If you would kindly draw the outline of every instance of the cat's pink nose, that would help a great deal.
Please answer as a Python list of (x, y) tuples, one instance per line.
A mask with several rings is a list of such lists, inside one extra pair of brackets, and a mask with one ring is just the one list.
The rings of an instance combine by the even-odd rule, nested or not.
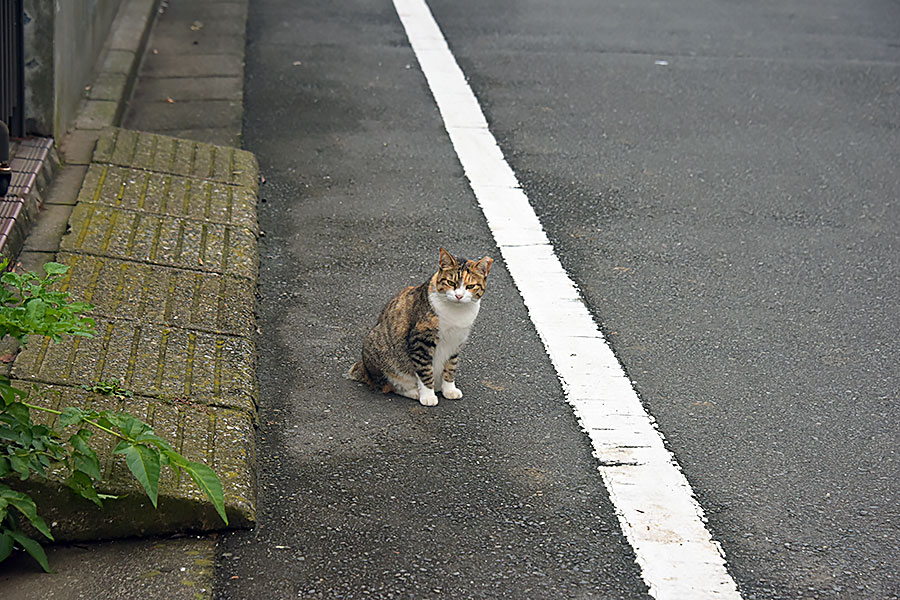
[(455, 295), (457, 299), (457, 300), (461, 300), (463, 298), (464, 294), (461, 292), (457, 291), (456, 293), (455, 291)]

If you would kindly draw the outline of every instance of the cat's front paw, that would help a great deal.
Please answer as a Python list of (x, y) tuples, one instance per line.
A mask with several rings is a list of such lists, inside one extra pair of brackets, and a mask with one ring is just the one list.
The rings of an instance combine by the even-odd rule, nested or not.
[(424, 406), (436, 406), (438, 403), (438, 398), (432, 390), (429, 390), (424, 393), (419, 392), (419, 402)]
[(460, 399), (463, 395), (461, 391), (456, 386), (454, 382), (450, 382), (444, 381), (442, 387), (441, 391), (443, 396), (448, 399)]

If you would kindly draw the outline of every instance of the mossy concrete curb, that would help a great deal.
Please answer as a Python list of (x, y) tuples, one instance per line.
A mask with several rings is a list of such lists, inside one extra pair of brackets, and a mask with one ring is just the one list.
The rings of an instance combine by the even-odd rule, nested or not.
[[(188, 459), (208, 463), (221, 477), (231, 527), (247, 527), (255, 521), (256, 483), (254, 442), (257, 404), (255, 297), (258, 258), (256, 209), (258, 168), (254, 155), (237, 149), (121, 129), (107, 129), (100, 136), (56, 259), (71, 267), (62, 285), (74, 298), (94, 303), (95, 337), (71, 338), (58, 343), (36, 339), (16, 359), (11, 372), (17, 387), (36, 390), (33, 401), (55, 409), (66, 406), (127, 411), (144, 419)], [(222, 528), (223, 523), (189, 477), (174, 478), (171, 473), (161, 479), (158, 510), (154, 510), (120, 457), (112, 455), (113, 440), (98, 437), (105, 479), (103, 492), (122, 497), (105, 503), (103, 511), (60, 486), (61, 472), (52, 482), (28, 482), (58, 540), (81, 540)], [(116, 379), (132, 396), (110, 397), (87, 391), (83, 387)]]
[(75, 124), (76, 128), (82, 130), (97, 130), (120, 123), (126, 106), (127, 99), (131, 97), (139, 66), (149, 38), (159, 0), (124, 0), (111, 26), (102, 58), (98, 66), (96, 78), (81, 106)]

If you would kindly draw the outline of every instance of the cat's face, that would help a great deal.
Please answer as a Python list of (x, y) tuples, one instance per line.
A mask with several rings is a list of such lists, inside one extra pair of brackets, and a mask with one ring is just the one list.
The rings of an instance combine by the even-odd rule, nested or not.
[(480, 300), (486, 289), (486, 279), (494, 259), (485, 257), (477, 261), (460, 259), (454, 257), (444, 249), (440, 247), (439, 269), (435, 277), (435, 291), (443, 296), (449, 304), (466, 304)]

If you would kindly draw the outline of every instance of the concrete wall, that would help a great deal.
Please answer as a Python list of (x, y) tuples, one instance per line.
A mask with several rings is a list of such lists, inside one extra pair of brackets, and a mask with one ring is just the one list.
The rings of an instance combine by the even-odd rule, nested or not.
[(52, 135), (55, 110), (55, 94), (53, 50), (53, 39), (55, 35), (55, 11), (53, 2), (45, 0), (24, 0), (25, 18), (24, 53), (26, 86), (25, 93), (26, 115), (26, 131)]
[(74, 121), (78, 105), (93, 77), (93, 71), (114, 18), (123, 0), (25, 0), (26, 129), (28, 133), (60, 138)]

